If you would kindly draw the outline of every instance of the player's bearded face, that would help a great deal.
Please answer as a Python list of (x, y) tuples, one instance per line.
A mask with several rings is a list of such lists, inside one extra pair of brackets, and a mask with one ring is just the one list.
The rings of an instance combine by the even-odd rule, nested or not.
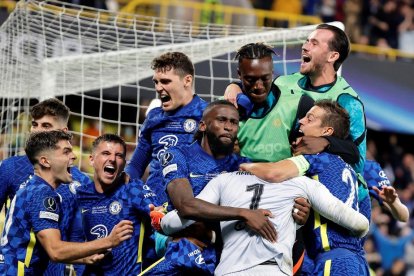
[(211, 119), (208, 119), (206, 123), (207, 127), (206, 126), (205, 134), (207, 137), (210, 148), (214, 153), (227, 155), (233, 152), (234, 145), (237, 137), (239, 118), (237, 110), (231, 107), (225, 106), (218, 106), (211, 111), (209, 115)]
[(269, 94), (273, 77), (273, 62), (271, 57), (267, 57), (259, 59), (243, 59), (239, 65), (238, 73), (243, 85), (244, 90), (253, 103), (258, 104), (265, 102), (268, 94)]
[(324, 67), (328, 65), (328, 59), (331, 52), (328, 44), (331, 39), (333, 39), (333, 34), (330, 30), (318, 29), (311, 33), (306, 41), (302, 46), (302, 61), (300, 67), (300, 73), (310, 76), (315, 76), (319, 75), (324, 71)]
[(118, 143), (112, 142), (102, 141), (96, 148), (92, 155), (90, 157), (90, 162), (94, 169), (94, 180), (103, 185), (111, 185), (123, 171), (126, 163), (124, 149), (122, 145)]

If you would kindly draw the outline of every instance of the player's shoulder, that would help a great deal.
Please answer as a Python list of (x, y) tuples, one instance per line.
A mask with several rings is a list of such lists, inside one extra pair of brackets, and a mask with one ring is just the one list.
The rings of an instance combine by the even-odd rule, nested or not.
[(17, 156), (12, 156), (5, 159), (1, 161), (0, 160), (0, 165), (3, 166), (13, 166), (17, 163), (22, 164), (32, 165), (31, 164), (27, 156), (25, 155), (15, 155)]

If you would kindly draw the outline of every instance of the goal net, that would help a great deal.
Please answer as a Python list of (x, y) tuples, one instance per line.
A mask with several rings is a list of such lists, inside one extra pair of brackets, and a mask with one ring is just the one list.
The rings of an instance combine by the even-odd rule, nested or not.
[(106, 132), (116, 133), (123, 136), (129, 146), (128, 154), (134, 149), (140, 125), (145, 117), (145, 112), (151, 100), (157, 97), (151, 78), (153, 73), (149, 65), (153, 58), (167, 51), (180, 51), (186, 53), (194, 62), (196, 71), (195, 84), (195, 92), (208, 101), (222, 95), (227, 84), (237, 78), (236, 62), (234, 60), (235, 51), (246, 43), (257, 42), (264, 42), (273, 46), (279, 55), (274, 60), (275, 74), (280, 75), (297, 71), (300, 60), (300, 47), (309, 33), (315, 26), (300, 27), (293, 29), (281, 29), (204, 24), (160, 18), (110, 12), (54, 1), (27, 0), (19, 2), (14, 11), (0, 29), (0, 110), (1, 145), (0, 158), (2, 159), (21, 151), (30, 126), (28, 114), (30, 107), (40, 100), (52, 97), (60, 98), (71, 110), (70, 128), (74, 135), (74, 144), (77, 149), (81, 169), (87, 171), (88, 166), (86, 160), (91, 142), (97, 136)]

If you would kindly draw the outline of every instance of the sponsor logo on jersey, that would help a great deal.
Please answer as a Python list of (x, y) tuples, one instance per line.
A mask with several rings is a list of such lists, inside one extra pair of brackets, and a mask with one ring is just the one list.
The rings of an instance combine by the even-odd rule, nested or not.
[(197, 124), (195, 120), (193, 119), (188, 119), (183, 123), (183, 127), (185, 131), (190, 133), (194, 131), (196, 128)]
[(52, 197), (47, 197), (43, 200), (43, 204), (47, 211), (56, 211), (57, 209), (57, 204), (54, 198)]
[(4, 263), (4, 255), (2, 254), (0, 254), (0, 263)]
[(142, 186), (144, 190), (149, 191), (151, 190), (149, 186), (145, 184)]
[(192, 257), (193, 256), (201, 253), (202, 252), (198, 249), (197, 249), (193, 251), (189, 253), (188, 252), (188, 257)]
[(89, 211), (88, 209), (81, 209), (81, 212), (82, 214)]
[(110, 213), (114, 215), (118, 214), (122, 209), (122, 206), (120, 202), (116, 201), (115, 201), (110, 204), (109, 209)]
[(91, 234), (96, 236), (96, 240), (97, 239), (105, 238), (108, 234), (108, 231), (105, 225), (101, 224), (97, 224), (99, 225), (96, 225), (92, 228), (91, 228), (90, 232)]
[(77, 181), (74, 181), (70, 183), (69, 186), (69, 190), (70, 190), (72, 194), (76, 194), (76, 189), (82, 185)]
[(380, 171), (378, 172), (380, 173), (378, 173), (381, 178), (387, 178), (387, 177), (384, 171), (382, 170)]
[(205, 263), (205, 261), (201, 253), (199, 256), (197, 256), (195, 260), (196, 264), (200, 265)]

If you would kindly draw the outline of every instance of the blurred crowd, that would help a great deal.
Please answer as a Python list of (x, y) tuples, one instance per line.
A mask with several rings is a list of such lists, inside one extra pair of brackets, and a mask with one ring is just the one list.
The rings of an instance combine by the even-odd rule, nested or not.
[(324, 22), (339, 21), (345, 23), (345, 29), (353, 43), (377, 46), (385, 48), (392, 48), (414, 53), (414, 0), (252, 0), (253, 7), (263, 9), (289, 13), (320, 16)]
[(397, 222), (385, 208), (380, 206), (376, 201), (373, 201), (372, 212), (371, 230), (368, 238), (365, 243), (366, 257), (371, 267), (378, 276), (383, 275), (405, 275), (410, 276), (414, 275), (414, 220), (413, 216), (414, 212), (414, 154), (405, 150), (400, 143), (397, 135), (390, 135), (388, 144), (379, 146), (375, 139), (368, 140), (367, 147), (367, 158), (376, 160), (381, 164), (385, 172), (392, 184), (397, 190), (400, 200), (407, 206), (410, 213), (410, 219), (408, 223)]

